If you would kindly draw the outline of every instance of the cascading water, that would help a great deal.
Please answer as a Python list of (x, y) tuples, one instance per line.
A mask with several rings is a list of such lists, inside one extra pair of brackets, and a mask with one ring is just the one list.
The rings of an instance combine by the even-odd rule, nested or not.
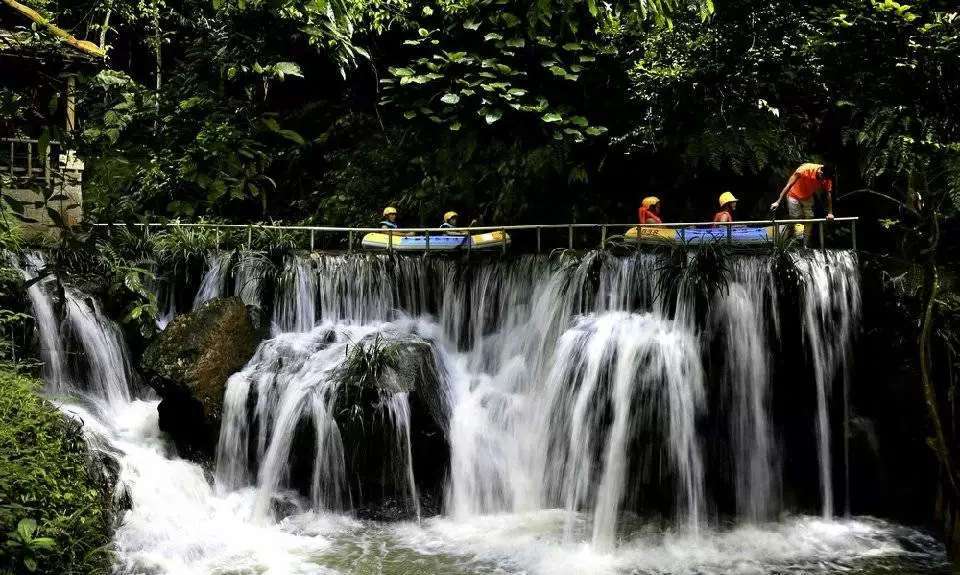
[[(769, 519), (778, 509), (776, 498), (778, 484), (776, 443), (771, 422), (771, 392), (769, 346), (766, 340), (768, 321), (764, 310), (769, 309), (776, 315), (776, 302), (768, 300), (775, 300), (776, 294), (771, 266), (764, 260), (746, 260), (738, 262), (727, 290), (720, 296), (717, 308), (716, 320), (722, 327), (726, 340), (728, 382), (733, 399), (730, 420), (732, 430), (737, 511), (741, 518), (756, 521)], [(775, 330), (779, 323), (774, 316), (772, 323)]]
[(27, 294), (30, 301), (40, 337), (40, 354), (43, 365), (42, 375), (50, 391), (56, 395), (66, 390), (65, 376), (67, 372), (66, 361), (61, 340), (59, 322), (54, 311), (53, 301), (50, 293), (49, 278), (37, 279), (46, 264), (39, 254), (32, 253), (25, 256), (25, 264), (22, 269), (24, 279), (31, 284), (27, 289)]
[(855, 256), (851, 253), (828, 254), (813, 252), (802, 258), (796, 258), (796, 262), (806, 280), (803, 311), (804, 333), (813, 365), (816, 386), (818, 450), (822, 501), (822, 515), (828, 520), (834, 513), (833, 495), (830, 430), (828, 407), (832, 383), (838, 372), (847, 373), (842, 368), (847, 363), (860, 311), (859, 273)]
[[(652, 254), (557, 263), (529, 256), (514, 262), (459, 263), (435, 259), (352, 256), (288, 259), (274, 295), (274, 337), (264, 342), (246, 367), (229, 380), (213, 484), (200, 466), (174, 457), (157, 426), (156, 402), (137, 399), (122, 342), (97, 307), (67, 289), (68, 337), (57, 336), (58, 321), (37, 321), (42, 336), (64, 354), (67, 339), (78, 339), (89, 361), (102, 361), (113, 374), (64, 374), (63, 381), (89, 381), (82, 406), (66, 406), (85, 422), (87, 433), (120, 457), (120, 481), (132, 502), (116, 534), (118, 574), (310, 573), (684, 573), (727, 572), (864, 573), (878, 557), (919, 560), (913, 570), (931, 571), (942, 565), (942, 550), (923, 535), (875, 520), (837, 522), (801, 517), (770, 524), (759, 523), (780, 509), (776, 494), (781, 481), (771, 401), (778, 391), (771, 380), (771, 324), (779, 325), (772, 274), (763, 259), (743, 258), (735, 262), (729, 287), (715, 296), (708, 325), (697, 322), (691, 306), (656, 297), (657, 278), (664, 263)], [(822, 464), (829, 464), (827, 402), (855, 329), (859, 303), (856, 263), (851, 253), (825, 253), (796, 257), (807, 285), (800, 305), (817, 388)], [(410, 517), (419, 518), (423, 425), (424, 389), (434, 390), (436, 429), (450, 444), (450, 471), (445, 493), (448, 515), (426, 518), (423, 524), (360, 522), (343, 513), (371, 494), (355, 490), (351, 468), (363, 454), (347, 444), (352, 420), (362, 427), (379, 420), (388, 435), (384, 450), (367, 460), (388, 460), (394, 494), (410, 503)], [(703, 432), (702, 419), (722, 408), (733, 447), (734, 490), (740, 518), (755, 523), (719, 530), (711, 528), (707, 454), (718, 439)], [(388, 370), (372, 396), (348, 381), (351, 349), (381, 341), (417, 349), (412, 387)], [(722, 373), (712, 373), (703, 357), (705, 333), (723, 334)], [(35, 315), (53, 296), (41, 289), (31, 297)], [(673, 528), (658, 529), (658, 510), (676, 516)], [(371, 419), (351, 420), (352, 409), (373, 410)], [(236, 293), (254, 306), (260, 289)], [(713, 400), (723, 389), (732, 398), (728, 408)], [(245, 272), (235, 267), (234, 286)], [(122, 379), (125, 394), (113, 388)]]
[(274, 310), (273, 333), (290, 332), (308, 332), (315, 326), (316, 318), (317, 276), (313, 267), (313, 262), (309, 257), (297, 256), (291, 256), (286, 259), (284, 267), (279, 279)]
[(246, 305), (258, 307), (262, 305), (263, 291), (263, 283), (272, 270), (273, 264), (264, 256), (251, 252), (243, 252), (239, 256), (233, 270), (234, 282), (234, 295), (241, 298)]
[(229, 278), (229, 271), (232, 253), (210, 252), (206, 258), (206, 268), (201, 281), (201, 285), (194, 299), (192, 309), (196, 310), (207, 301), (224, 296), (227, 291), (227, 282)]

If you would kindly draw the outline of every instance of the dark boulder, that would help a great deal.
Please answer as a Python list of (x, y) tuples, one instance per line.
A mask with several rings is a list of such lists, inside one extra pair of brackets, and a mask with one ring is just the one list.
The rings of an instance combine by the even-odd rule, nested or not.
[(211, 457), (214, 453), (220, 426), (223, 398), (228, 378), (247, 363), (266, 334), (253, 310), (247, 308), (239, 297), (210, 300), (197, 310), (178, 317), (145, 349), (141, 365), (146, 381), (163, 399), (158, 407), (160, 428), (170, 435), (181, 454), (189, 456)]

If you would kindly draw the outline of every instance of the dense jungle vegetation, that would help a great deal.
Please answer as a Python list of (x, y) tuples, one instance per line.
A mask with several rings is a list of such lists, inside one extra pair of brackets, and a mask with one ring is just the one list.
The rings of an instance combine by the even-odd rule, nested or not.
[[(666, 220), (704, 220), (712, 215), (718, 194), (729, 189), (740, 198), (739, 218), (762, 218), (794, 166), (808, 160), (838, 165), (836, 215), (861, 215), (860, 238), (867, 289), (863, 341), (898, 359), (880, 389), (899, 389), (926, 419), (923, 454), (938, 467), (936, 518), (960, 551), (960, 455), (954, 401), (960, 363), (960, 287), (956, 283), (960, 187), (960, 15), (953, 2), (865, 0), (647, 0), (604, 2), (592, 0), (214, 0), (210, 2), (159, 0), (32, 0), (24, 2), (76, 36), (106, 49), (106, 59), (80, 58), (54, 45), (40, 61), (29, 57), (0, 71), (0, 134), (61, 141), (83, 157), (86, 219), (119, 222), (180, 218), (238, 222), (270, 221), (362, 226), (375, 224), (384, 205), (396, 205), (406, 225), (435, 225), (448, 208), (488, 224), (633, 221), (640, 198), (653, 193), (663, 199)], [(65, 131), (57, 113), (64, 109), (64, 66), (77, 70), (77, 130)], [(119, 253), (98, 251), (123, 284), (140, 294), (138, 268)], [(0, 10), (0, 29), (27, 29), (39, 43), (54, 41), (12, 10)], [(127, 316), (135, 320), (145, 308), (133, 306)], [(83, 233), (66, 238), (83, 243)]]

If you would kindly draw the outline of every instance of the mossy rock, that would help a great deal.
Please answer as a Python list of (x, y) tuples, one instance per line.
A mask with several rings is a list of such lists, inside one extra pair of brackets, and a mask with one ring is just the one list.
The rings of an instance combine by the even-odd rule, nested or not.
[(220, 426), (223, 398), (228, 378), (247, 363), (266, 334), (253, 314), (238, 296), (209, 301), (197, 310), (180, 316), (168, 325), (146, 349), (140, 363), (147, 382), (163, 398), (159, 408), (161, 429), (167, 432), (184, 455), (212, 456)]

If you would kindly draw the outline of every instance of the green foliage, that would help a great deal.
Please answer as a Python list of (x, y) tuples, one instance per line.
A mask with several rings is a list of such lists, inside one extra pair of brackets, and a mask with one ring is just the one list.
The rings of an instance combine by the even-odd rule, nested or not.
[(672, 307), (681, 301), (691, 301), (693, 306), (692, 312), (703, 318), (705, 312), (715, 300), (717, 295), (726, 292), (731, 277), (729, 265), (731, 249), (725, 241), (721, 241), (691, 245), (664, 245), (659, 250), (664, 257), (658, 271), (656, 293)]
[(109, 542), (109, 520), (105, 486), (95, 485), (88, 472), (88, 455), (79, 424), (69, 420), (34, 393), (39, 383), (25, 377), (0, 371), (0, 526), (5, 540), (0, 547), (0, 573), (108, 574), (111, 558), (107, 546)]
[(359, 388), (373, 388), (389, 392), (410, 391), (415, 385), (415, 356), (425, 343), (409, 340), (388, 340), (380, 332), (355, 344), (347, 349), (345, 361), (339, 369), (337, 378), (345, 384)]

